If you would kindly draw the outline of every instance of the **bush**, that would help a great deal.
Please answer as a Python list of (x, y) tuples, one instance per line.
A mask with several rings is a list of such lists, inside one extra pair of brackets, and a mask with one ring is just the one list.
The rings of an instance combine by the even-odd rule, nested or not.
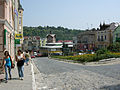
[(77, 61), (80, 62), (89, 62), (98, 61), (103, 59), (114, 58), (119, 58), (120, 57), (120, 53), (116, 53), (108, 52), (108, 51), (104, 53), (103, 51), (97, 51), (100, 53), (96, 54), (88, 54), (73, 56), (51, 56), (54, 58), (64, 59)]
[(110, 52), (106, 49), (104, 48), (102, 49), (101, 49), (97, 51), (96, 50), (96, 55), (99, 55), (108, 53)]
[(111, 51), (112, 52), (120, 52), (120, 43), (118, 42), (111, 44), (107, 49)]

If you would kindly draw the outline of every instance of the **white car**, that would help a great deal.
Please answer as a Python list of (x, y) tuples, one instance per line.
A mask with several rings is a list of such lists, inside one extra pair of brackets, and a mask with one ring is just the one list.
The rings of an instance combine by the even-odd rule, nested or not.
[(37, 52), (34, 52), (34, 55), (37, 56)]

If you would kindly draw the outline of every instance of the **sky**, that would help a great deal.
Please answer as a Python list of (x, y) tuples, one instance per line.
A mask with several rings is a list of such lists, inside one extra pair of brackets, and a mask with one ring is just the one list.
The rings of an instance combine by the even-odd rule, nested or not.
[(120, 0), (21, 0), (21, 3), (24, 9), (24, 19), (23, 17), (24, 22), (24, 26), (56, 26), (54, 27), (61, 26), (66, 28), (75, 29), (81, 29), (81, 30), (94, 28), (98, 28), (101, 21), (102, 24), (103, 22), (107, 23), (116, 22), (120, 22), (120, 5)]

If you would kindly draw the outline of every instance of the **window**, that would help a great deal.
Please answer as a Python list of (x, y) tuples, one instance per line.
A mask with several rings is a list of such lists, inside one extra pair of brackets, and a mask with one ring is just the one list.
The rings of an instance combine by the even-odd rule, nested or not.
[(22, 20), (20, 16), (19, 19), (19, 24), (21, 25)]
[(101, 48), (101, 45), (98, 45), (98, 48)]
[(100, 36), (98, 36), (98, 41), (100, 41)]
[(105, 49), (107, 46), (108, 45), (105, 45)]
[(19, 30), (21, 31), (21, 26), (19, 26)]
[(116, 34), (117, 39), (118, 38), (118, 34)]
[(106, 41), (106, 34), (104, 38), (105, 38)]
[(33, 37), (33, 40), (36, 40), (36, 37)]
[(81, 41), (77, 41), (77, 43), (81, 43)]
[(102, 35), (101, 37), (101, 41), (103, 41), (104, 40)]

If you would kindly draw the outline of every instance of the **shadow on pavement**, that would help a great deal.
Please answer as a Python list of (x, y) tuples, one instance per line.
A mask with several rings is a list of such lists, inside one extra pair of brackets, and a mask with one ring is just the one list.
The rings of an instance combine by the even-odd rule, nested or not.
[(0, 82), (1, 83), (5, 83), (6, 80), (5, 79), (1, 79)]
[(101, 87), (100, 90), (120, 90), (120, 84), (116, 85), (106, 86)]
[(10, 80), (21, 80), (18, 78), (13, 78)]
[[(1, 79), (0, 82), (1, 83), (5, 83), (7, 81), (5, 79)], [(13, 78), (11, 80), (21, 80), (18, 78)], [(7, 79), (9, 80), (11, 79)]]

